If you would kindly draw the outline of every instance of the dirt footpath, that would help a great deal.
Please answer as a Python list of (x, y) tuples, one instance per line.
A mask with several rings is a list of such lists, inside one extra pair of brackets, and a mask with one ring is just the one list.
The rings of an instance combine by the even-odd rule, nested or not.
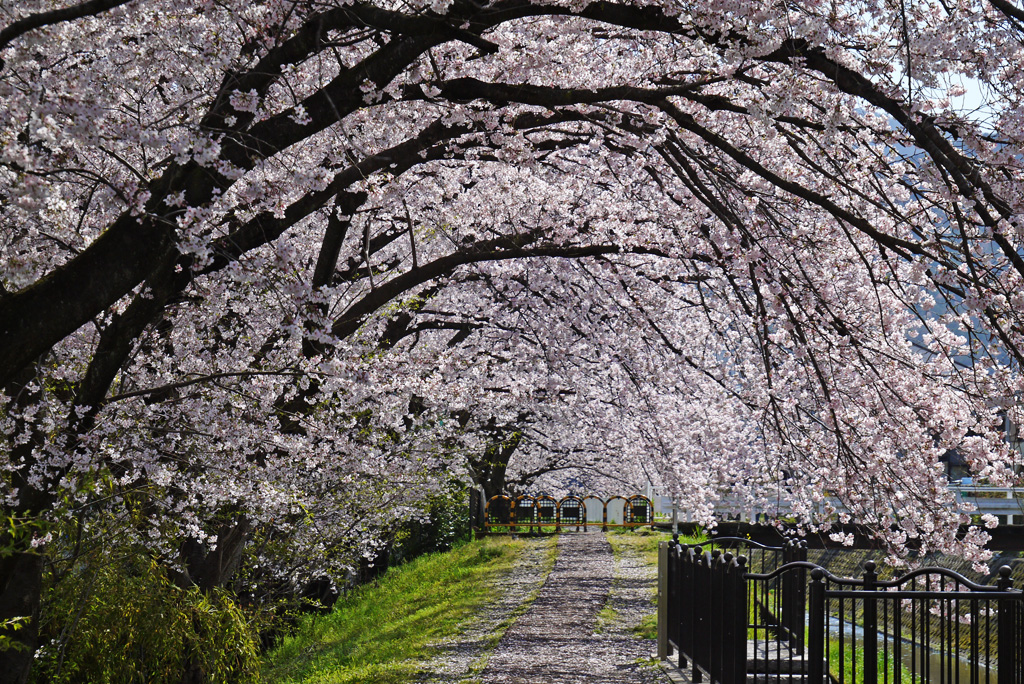
[[(446, 645), (447, 652), (427, 668), (431, 673), (421, 681), (444, 682), (481, 682), (485, 684), (607, 684), (668, 684), (668, 676), (654, 664), (655, 641), (638, 638), (632, 630), (642, 616), (653, 611), (652, 599), (656, 573), (637, 557), (627, 554), (616, 561), (604, 533), (593, 532), (560, 535), (555, 566), (533, 595), (537, 596), (526, 612), (517, 616), (490, 653), (480, 629), (472, 630), (474, 647), (468, 648), (465, 639)], [(512, 578), (510, 590), (522, 597), (530, 583), (538, 580), (537, 561), (528, 554), (523, 570), (526, 577)], [(461, 653), (460, 664), (451, 663), (454, 656)]]

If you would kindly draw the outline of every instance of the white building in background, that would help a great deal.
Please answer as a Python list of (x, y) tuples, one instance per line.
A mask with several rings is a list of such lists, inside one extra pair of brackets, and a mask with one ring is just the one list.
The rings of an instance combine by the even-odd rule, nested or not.
[[(975, 515), (991, 514), (997, 516), (1002, 524), (1024, 524), (1024, 479), (1016, 487), (1006, 488), (994, 487), (974, 482), (963, 456), (952, 449), (940, 459), (945, 462), (950, 486), (959, 501), (971, 503), (977, 508)], [(725, 494), (716, 502), (715, 515), (722, 520), (737, 520), (748, 522), (758, 519), (762, 514), (785, 516), (789, 509), (783, 501), (774, 503), (771, 511), (747, 510), (746, 502), (735, 495)], [(1004, 418), (1003, 430), (1011, 450), (1016, 456), (1019, 477), (1024, 478), (1024, 428), (1010, 420), (1008, 416)], [(648, 482), (644, 493), (652, 502), (655, 516), (671, 517), (673, 512), (672, 497), (660, 494), (652, 484)], [(845, 511), (845, 506), (835, 498), (827, 502), (837, 511)], [(686, 514), (680, 511), (678, 520), (683, 522), (688, 520)], [(823, 502), (820, 506), (820, 513), (824, 515), (825, 506)]]

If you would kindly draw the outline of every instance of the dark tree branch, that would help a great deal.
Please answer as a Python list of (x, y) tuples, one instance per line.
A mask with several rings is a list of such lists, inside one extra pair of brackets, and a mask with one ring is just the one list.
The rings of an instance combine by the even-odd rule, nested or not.
[(475, 244), (476, 250), (461, 251), (435, 260), (383, 283), (348, 308), (332, 327), (332, 335), (343, 339), (354, 333), (363, 323), (369, 315), (394, 298), (432, 280), (451, 273), (460, 266), (475, 263), (523, 258), (543, 257), (579, 258), (619, 252), (620, 248), (615, 245), (598, 245), (583, 247), (548, 246), (544, 247), (521, 247), (511, 240), (504, 238)]
[(136, 397), (166, 394), (170, 391), (226, 378), (242, 378), (264, 376), (301, 376), (308, 375), (308, 372), (283, 371), (241, 371), (237, 372), (224, 372), (205, 375), (159, 386), (126, 392), (108, 397), (103, 400), (104, 405)]
[[(32, 14), (15, 21), (0, 31), (0, 51), (15, 39), (24, 34), (35, 29), (98, 14), (125, 4), (133, 0), (90, 0), (80, 4), (61, 9)], [(4, 65), (0, 60), (0, 69)]]

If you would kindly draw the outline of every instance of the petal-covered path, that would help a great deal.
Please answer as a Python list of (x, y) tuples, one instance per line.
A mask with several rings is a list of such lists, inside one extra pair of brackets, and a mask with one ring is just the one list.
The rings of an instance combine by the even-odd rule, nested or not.
[[(430, 667), (436, 674), (439, 669), (448, 670), (446, 676), (429, 678), (425, 681), (462, 682), (482, 682), (486, 684), (601, 684), (605, 683), (660, 684), (668, 682), (668, 678), (651, 659), (656, 647), (653, 640), (638, 638), (632, 629), (644, 614), (652, 612), (654, 573), (639, 557), (625, 553), (616, 560), (604, 533), (562, 534), (558, 539), (558, 555), (554, 566), (529, 609), (512, 623), (491, 653), (481, 652), (475, 666), (456, 674), (446, 667)], [(527, 572), (534, 572), (534, 565), (527, 562)]]

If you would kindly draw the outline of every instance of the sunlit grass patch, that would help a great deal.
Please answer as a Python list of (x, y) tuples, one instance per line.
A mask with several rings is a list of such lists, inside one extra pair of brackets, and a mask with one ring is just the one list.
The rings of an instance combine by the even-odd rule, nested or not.
[[(648, 528), (635, 528), (633, 529), (614, 529), (607, 536), (615, 556), (619, 557), (623, 550), (630, 550), (640, 555), (648, 565), (656, 567), (658, 562), (658, 544), (663, 541), (670, 541), (672, 537), (670, 533)], [(679, 540), (682, 544), (700, 543), (708, 538), (704, 535), (700, 534), (695, 536), (680, 535)]]
[(594, 632), (599, 634), (606, 632), (611, 625), (617, 620), (619, 613), (615, 608), (608, 603), (606, 603), (597, 614)]
[(633, 633), (639, 638), (652, 640), (657, 638), (657, 613), (653, 612), (643, 616), (638, 624), (633, 627)]
[(265, 682), (285, 684), (353, 684), (359, 682), (398, 684), (410, 681), (434, 652), (430, 644), (459, 633), (464, 624), (495, 596), (499, 589), (497, 580), (510, 569), (522, 553), (525, 542), (508, 538), (488, 537), (446, 553), (428, 554), (389, 571), (377, 581), (356, 590), (340, 601), (330, 615), (305, 617), (293, 636), (286, 638), (264, 658), (263, 677)]

